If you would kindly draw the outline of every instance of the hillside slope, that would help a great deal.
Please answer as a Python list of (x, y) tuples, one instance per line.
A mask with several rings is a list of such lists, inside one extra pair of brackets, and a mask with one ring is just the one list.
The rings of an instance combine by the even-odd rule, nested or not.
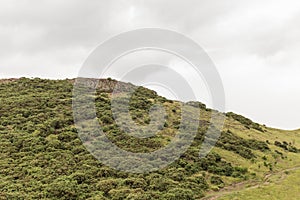
[[(78, 136), (74, 123), (72, 109), (72, 93), (74, 80), (49, 80), (20, 78), (22, 79), (9, 79), (0, 81), (0, 199), (175, 199), (200, 199), (204, 197), (214, 199), (223, 195), (217, 195), (228, 189), (224, 195), (233, 195), (229, 198), (242, 198), (228, 188), (242, 184), (246, 186), (264, 183), (266, 177), (277, 174), (282, 171), (299, 167), (300, 163), (300, 131), (285, 131), (266, 127), (234, 113), (226, 113), (226, 119), (221, 136), (212, 152), (204, 158), (199, 159), (199, 150), (210, 121), (211, 110), (201, 103), (189, 102), (191, 111), (200, 109), (201, 114), (199, 119), (200, 127), (192, 145), (177, 161), (165, 168), (154, 172), (142, 174), (133, 174), (117, 171), (103, 165), (88, 152)], [(149, 124), (149, 109), (153, 103), (159, 102), (166, 108), (168, 117), (158, 134), (154, 137), (142, 139), (129, 136), (118, 128), (113, 119), (110, 107), (111, 91), (117, 82), (110, 79), (102, 80), (108, 88), (99, 88), (94, 98), (99, 122), (108, 138), (117, 145), (123, 149), (134, 152), (150, 152), (165, 146), (176, 133), (179, 125), (180, 111), (180, 102), (172, 101), (159, 96), (153, 91), (139, 86), (131, 100), (130, 107), (132, 119), (142, 125)], [(271, 179), (268, 183), (276, 185), (276, 180)], [(247, 194), (243, 199), (251, 198)], [(286, 199), (280, 196), (276, 199)], [(124, 88), (129, 85), (124, 83)]]

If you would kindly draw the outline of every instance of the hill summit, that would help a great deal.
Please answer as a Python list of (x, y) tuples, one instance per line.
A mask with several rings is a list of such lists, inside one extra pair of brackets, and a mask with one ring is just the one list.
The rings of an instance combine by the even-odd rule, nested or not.
[[(167, 199), (171, 200), (180, 199), (220, 198), (233, 190), (229, 187), (240, 185), (240, 189), (249, 185), (275, 184), (274, 180), (282, 182), (284, 178), (281, 172), (296, 169), (300, 159), (300, 131), (286, 131), (270, 128), (256, 123), (245, 117), (232, 113), (225, 113), (225, 121), (220, 137), (212, 151), (204, 158), (199, 158), (199, 151), (205, 137), (205, 133), (210, 124), (210, 117), (213, 111), (200, 102), (186, 102), (191, 111), (201, 112), (199, 119), (195, 119), (200, 124), (193, 142), (184, 154), (178, 159), (165, 168), (152, 172), (141, 174), (128, 173), (116, 170), (104, 165), (99, 161), (87, 150), (74, 125), (72, 103), (74, 79), (54, 80), (19, 78), (21, 79), (5, 79), (0, 81), (0, 192), (0, 199)], [(130, 152), (141, 153), (152, 152), (161, 148), (168, 144), (177, 133), (180, 126), (181, 102), (169, 100), (158, 95), (155, 91), (110, 79), (101, 79), (102, 87), (97, 88), (94, 96), (97, 119), (107, 137), (119, 147)], [(111, 102), (112, 92), (116, 84), (122, 87), (137, 87), (131, 99), (129, 109), (132, 120), (141, 125), (146, 125), (151, 123), (149, 112), (150, 106), (157, 102), (164, 106), (167, 115), (166, 119), (155, 136), (147, 138), (136, 138), (129, 135), (118, 127), (111, 111)], [(116, 96), (122, 98), (122, 89)], [(282, 179), (275, 179), (281, 173)], [(91, 84), (100, 80), (91, 80)]]

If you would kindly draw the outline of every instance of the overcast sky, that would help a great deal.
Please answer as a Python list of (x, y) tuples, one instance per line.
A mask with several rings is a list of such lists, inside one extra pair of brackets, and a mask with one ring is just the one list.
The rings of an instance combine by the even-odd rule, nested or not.
[(30, 77), (59, 78), (76, 77), (81, 66), (89, 54), (103, 41), (116, 34), (134, 29), (148, 27), (156, 27), (174, 30), (186, 35), (202, 46), (213, 60), (222, 78), (225, 90), (227, 110), (242, 114), (258, 122), (269, 126), (287, 129), (300, 129), (300, 0), (294, 0), (200, 0), (105, 0), (46, 0), (0, 0), (0, 78), (17, 77), (25, 76)]

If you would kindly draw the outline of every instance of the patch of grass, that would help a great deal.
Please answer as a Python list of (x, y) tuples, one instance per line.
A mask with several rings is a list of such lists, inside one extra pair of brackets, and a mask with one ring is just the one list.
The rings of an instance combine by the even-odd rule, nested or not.
[(239, 199), (246, 200), (298, 200), (300, 197), (299, 191), (300, 179), (300, 169), (298, 169), (298, 170), (290, 172), (284, 180), (279, 180), (279, 182), (273, 182), (268, 185), (259, 186), (259, 187), (252, 189), (253, 188), (247, 189), (246, 189), (223, 196), (225, 197), (220, 197), (219, 200), (234, 200), (232, 199), (241, 200)]

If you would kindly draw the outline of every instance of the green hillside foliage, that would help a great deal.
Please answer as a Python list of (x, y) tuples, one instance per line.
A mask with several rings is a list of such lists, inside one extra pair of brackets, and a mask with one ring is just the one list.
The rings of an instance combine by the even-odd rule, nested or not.
[(225, 116), (231, 117), (236, 120), (243, 124), (244, 125), (249, 129), (251, 128), (255, 129), (259, 131), (263, 131), (263, 130), (259, 124), (254, 122), (251, 120), (243, 116), (230, 112), (229, 112), (225, 114), (227, 115)]
[[(220, 189), (230, 184), (247, 180), (258, 180), (266, 173), (277, 169), (295, 165), (292, 160), (298, 158), (300, 139), (295, 136), (292, 142), (290, 137), (279, 136), (285, 133), (262, 126), (233, 113), (227, 114), (225, 125), (220, 138), (212, 152), (204, 158), (199, 158), (199, 151), (209, 124), (209, 117), (212, 111), (203, 104), (195, 102), (189, 102), (190, 109), (198, 112), (197, 108), (201, 109), (200, 126), (194, 141), (188, 150), (176, 161), (165, 168), (154, 172), (142, 174), (135, 174), (118, 171), (105, 166), (92, 156), (86, 149), (78, 135), (74, 123), (72, 109), (72, 100), (73, 80), (50, 80), (21, 78), (16, 80), (0, 82), (0, 199), (133, 199), (137, 200), (156, 199), (176, 200), (181, 199), (199, 199), (205, 196), (207, 191)], [(155, 103), (160, 103), (167, 109), (166, 121), (156, 136), (144, 139), (131, 137), (117, 127), (111, 111), (111, 90), (98, 89), (94, 98), (99, 122), (108, 138), (117, 145), (125, 150), (133, 152), (150, 152), (165, 146), (176, 133), (180, 124), (180, 102), (171, 101), (159, 96), (153, 91), (139, 86), (132, 97), (130, 104), (131, 119), (142, 125), (149, 124), (149, 108)], [(115, 80), (107, 80), (113, 87)], [(122, 101), (122, 92), (116, 99)]]

